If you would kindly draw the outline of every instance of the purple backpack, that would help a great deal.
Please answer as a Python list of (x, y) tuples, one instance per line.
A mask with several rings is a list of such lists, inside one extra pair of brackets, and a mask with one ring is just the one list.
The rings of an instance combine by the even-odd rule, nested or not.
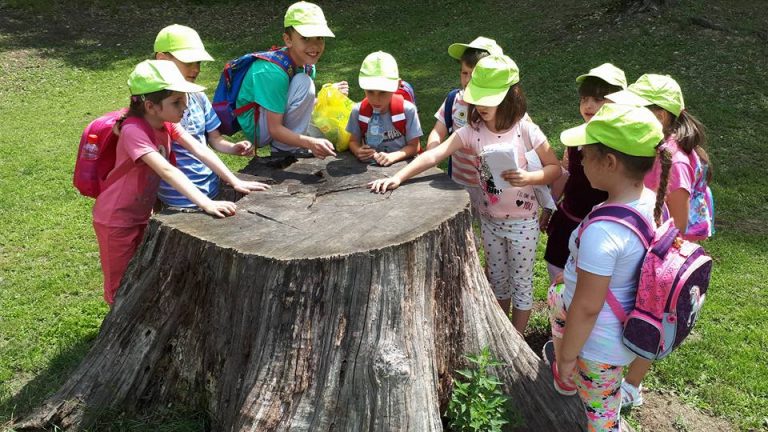
[(578, 239), (590, 224), (601, 220), (622, 224), (638, 235), (647, 251), (640, 268), (637, 291), (634, 309), (628, 315), (609, 288), (606, 300), (612, 310), (623, 324), (623, 342), (626, 347), (641, 357), (651, 360), (664, 358), (689, 335), (699, 315), (709, 284), (713, 261), (698, 244), (684, 240), (670, 218), (655, 230), (647, 219), (630, 206), (607, 204), (594, 209), (579, 227)]

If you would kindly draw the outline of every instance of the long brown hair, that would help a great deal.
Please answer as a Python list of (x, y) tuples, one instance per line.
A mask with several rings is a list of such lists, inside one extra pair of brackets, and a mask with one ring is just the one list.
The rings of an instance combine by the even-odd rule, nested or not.
[[(525, 96), (518, 82), (511, 86), (501, 103), (498, 105), (495, 117), (495, 122), (494, 126), (497, 131), (506, 131), (523, 118), (527, 110), (527, 105)], [(475, 105), (470, 105), (469, 114), (470, 123), (477, 126), (482, 120), (479, 113), (476, 109)]]
[[(704, 125), (694, 116), (684, 109), (678, 117), (667, 111), (672, 119), (669, 127), (665, 128), (664, 133), (666, 137), (674, 135), (678, 145), (685, 153), (689, 155), (693, 152), (697, 154), (703, 163), (707, 165), (706, 175), (708, 184), (711, 180), (713, 175), (713, 166), (705, 149), (707, 143), (707, 139)], [(652, 107), (658, 109), (664, 109), (657, 106)]]

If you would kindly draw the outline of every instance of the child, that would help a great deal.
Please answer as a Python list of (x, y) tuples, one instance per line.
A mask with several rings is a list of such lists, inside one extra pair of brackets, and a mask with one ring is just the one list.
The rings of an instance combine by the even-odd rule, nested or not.
[[(571, 234), (569, 246), (571, 252), (563, 273), (564, 285), (551, 286), (549, 295), (553, 340), (545, 345), (545, 356), (553, 371), (556, 389), (563, 394), (578, 394), (584, 404), (588, 421), (588, 429), (592, 431), (620, 431), (620, 386), (623, 368), (636, 356), (622, 344), (622, 324), (607, 304), (606, 297), (609, 289), (626, 309), (634, 304), (637, 287), (637, 273), (646, 251), (639, 237), (627, 227), (611, 221), (595, 221), (579, 234), (580, 227)], [(657, 196), (643, 185), (643, 179), (653, 165), (657, 147), (663, 138), (662, 127), (651, 112), (645, 108), (615, 104), (604, 104), (588, 123), (562, 132), (561, 139), (566, 146), (581, 146), (584, 172), (592, 187), (608, 193), (605, 203), (621, 204), (632, 207), (649, 220), (660, 221), (664, 192)], [(666, 180), (669, 163), (665, 163), (662, 182)]]
[[(194, 83), (200, 71), (201, 61), (212, 61), (213, 59), (207, 52), (197, 32), (189, 27), (174, 24), (163, 28), (158, 34), (154, 42), (155, 60), (168, 60), (174, 63), (188, 82)], [(187, 109), (180, 123), (183, 129), (204, 146), (208, 143), (215, 149), (223, 153), (252, 157), (255, 153), (253, 145), (247, 141), (233, 143), (223, 138), (218, 129), (221, 123), (215, 113), (209, 100), (204, 92), (189, 93), (187, 101)], [(176, 141), (172, 145), (172, 150), (176, 157), (176, 167), (190, 179), (198, 189), (212, 199), (216, 198), (220, 192), (219, 178), (214, 172)], [(191, 201), (165, 181), (161, 181), (158, 196), (165, 205), (172, 209), (186, 209), (195, 207)]]
[[(608, 197), (605, 192), (591, 187), (582, 167), (582, 154), (577, 148), (569, 147), (565, 150), (562, 164), (568, 173), (563, 189), (563, 197), (559, 202), (556, 210), (549, 220), (546, 211), (542, 215), (541, 227), (548, 235), (544, 256), (551, 282), (562, 272), (569, 254), (568, 243), (571, 233), (594, 206), (604, 201)], [(605, 63), (576, 78), (579, 88), (579, 111), (584, 121), (588, 122), (606, 101), (605, 95), (626, 88), (627, 84), (624, 72), (610, 63)]]
[[(351, 152), (362, 162), (375, 163), (382, 166), (387, 166), (400, 161), (414, 157), (418, 153), (420, 137), (423, 135), (417, 112), (416, 106), (401, 97), (405, 126), (405, 136), (394, 125), (391, 106), (394, 102), (394, 93), (398, 88), (400, 81), (398, 67), (395, 58), (386, 52), (378, 51), (368, 55), (362, 63), (359, 76), (359, 86), (365, 90), (366, 99), (362, 102), (355, 105), (350, 115), (346, 129), (351, 134), (349, 147)], [(370, 119), (365, 118), (368, 127), (364, 137), (359, 123), (365, 119), (360, 113), (360, 108), (366, 100), (373, 109), (373, 114)]]
[[(119, 178), (115, 179), (98, 195), (93, 210), (93, 221), (98, 241), (104, 281), (104, 297), (108, 304), (113, 304), (116, 291), (129, 262), (141, 241), (157, 197), (157, 189), (161, 178), (169, 183), (207, 213), (221, 217), (235, 214), (236, 207), (234, 203), (226, 201), (214, 201), (201, 192), (176, 168), (168, 160), (171, 154), (170, 139), (175, 140), (207, 164), (236, 190), (246, 194), (256, 190), (264, 190), (261, 183), (243, 181), (234, 176), (217, 158), (202, 151), (203, 147), (176, 124), (166, 129), (164, 122), (176, 123), (180, 121), (186, 107), (187, 93), (203, 91), (204, 87), (187, 82), (172, 62), (161, 60), (148, 60), (138, 64), (129, 77), (128, 84), (132, 96), (127, 118), (120, 123), (114, 172), (126, 172)], [(120, 168), (127, 165), (131, 168), (127, 171)], [(150, 137), (147, 131), (153, 131)]]
[[(712, 173), (712, 165), (703, 146), (706, 140), (702, 124), (685, 109), (683, 97), (680, 87), (673, 78), (663, 75), (647, 74), (642, 76), (626, 90), (606, 96), (617, 103), (633, 104), (648, 107), (656, 116), (663, 126), (665, 140), (663, 145), (672, 155), (672, 164), (669, 175), (669, 179), (664, 189), (668, 211), (678, 229), (684, 238), (691, 241), (703, 240), (712, 235), (714, 227), (713, 222), (714, 211), (712, 194), (708, 186)], [(643, 403), (641, 382), (651, 365), (650, 361), (640, 358), (632, 363), (622, 384), (622, 406), (639, 406)], [(654, 190), (660, 189), (659, 173), (662, 168), (658, 159), (644, 180), (645, 187)]]
[[(479, 174), (488, 168), (481, 155), (485, 147), (502, 145), (516, 149), (518, 170), (504, 170), (501, 175), (508, 184), (495, 186), (490, 178), (480, 183), (485, 196), (478, 208), (481, 220), (481, 233), (488, 263), (490, 283), (503, 310), (508, 314), (511, 301), (514, 297), (512, 321), (515, 328), (522, 333), (526, 327), (532, 306), (533, 268), (538, 237), (537, 204), (531, 185), (552, 183), (560, 174), (558, 160), (538, 126), (531, 121), (523, 119), (526, 112), (526, 101), (519, 83), (519, 72), (517, 66), (508, 56), (493, 55), (480, 59), (464, 92), (464, 100), (470, 103), (468, 126), (460, 129), (439, 146), (425, 152), (392, 177), (370, 182), (371, 191), (381, 192), (398, 187), (402, 182), (435, 165), (460, 149), (478, 158), (475, 167)], [(524, 157), (526, 141), (530, 142), (544, 164), (543, 169), (531, 172), (526, 171), (527, 165)]]
[[(335, 156), (334, 147), (328, 140), (304, 135), (309, 125), (315, 102), (315, 87), (313, 79), (306, 71), (305, 65), (313, 65), (318, 62), (325, 48), (325, 37), (335, 37), (328, 26), (321, 8), (315, 4), (304, 1), (292, 4), (286, 12), (284, 19), (285, 30), (282, 37), (286, 47), (285, 51), (292, 64), (290, 69), (292, 78), (279, 66), (269, 61), (257, 60), (252, 64), (244, 78), (236, 102), (238, 108), (253, 103), (258, 104), (259, 110), (249, 109), (238, 116), (238, 121), (247, 137), (260, 146), (271, 144), (272, 152), (289, 152), (298, 156), (314, 156), (322, 159), (328, 156)], [(344, 92), (348, 89), (345, 82), (335, 84)]]

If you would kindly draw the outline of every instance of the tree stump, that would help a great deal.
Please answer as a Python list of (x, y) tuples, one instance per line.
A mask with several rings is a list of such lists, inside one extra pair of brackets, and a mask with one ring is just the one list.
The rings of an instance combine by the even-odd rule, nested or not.
[(274, 184), (271, 192), (251, 194), (238, 202), (238, 215), (219, 220), (200, 213), (159, 214), (152, 218), (144, 240), (124, 277), (113, 309), (105, 319), (93, 348), (59, 391), (15, 427), (32, 431), (54, 425), (69, 430), (85, 428), (100, 412), (143, 413), (173, 404), (209, 412), (212, 431), (442, 431), (442, 414), (450, 397), (453, 371), (467, 366), (464, 356), (488, 345), (496, 358), (508, 365), (494, 370), (525, 423), (524, 431), (583, 431), (585, 421), (580, 401), (555, 394), (550, 372), (519, 335), (497, 305), (476, 254), (467, 194), (436, 168), (384, 195), (370, 193), (365, 186), (370, 180), (392, 174), (404, 164), (386, 168), (367, 166), (344, 154), (332, 160), (301, 159), (289, 165), (284, 159), (253, 160), (243, 173)]

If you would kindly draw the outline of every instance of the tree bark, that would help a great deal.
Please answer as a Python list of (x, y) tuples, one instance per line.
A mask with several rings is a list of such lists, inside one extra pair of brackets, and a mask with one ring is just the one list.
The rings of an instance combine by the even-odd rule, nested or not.
[(370, 194), (365, 185), (370, 180), (392, 174), (404, 164), (387, 168), (369, 167), (345, 155), (333, 160), (302, 159), (282, 169), (279, 160), (254, 160), (243, 173), (274, 182), (272, 192), (251, 194), (238, 202), (238, 215), (218, 220), (203, 214), (159, 214), (151, 220), (147, 233), (122, 282), (114, 308), (105, 319), (95, 345), (61, 389), (15, 427), (32, 431), (54, 425), (71, 431), (87, 427), (104, 409), (129, 414), (151, 411), (171, 404), (208, 411), (213, 431), (443, 431), (441, 415), (449, 401), (453, 371), (467, 365), (461, 354), (478, 352), (485, 344), (506, 365), (495, 370), (526, 424), (521, 430), (544, 431), (584, 430), (584, 412), (577, 397), (565, 398), (553, 392), (551, 373), (516, 332), (495, 301), (476, 254), (467, 194), (435, 169), (384, 195)]

